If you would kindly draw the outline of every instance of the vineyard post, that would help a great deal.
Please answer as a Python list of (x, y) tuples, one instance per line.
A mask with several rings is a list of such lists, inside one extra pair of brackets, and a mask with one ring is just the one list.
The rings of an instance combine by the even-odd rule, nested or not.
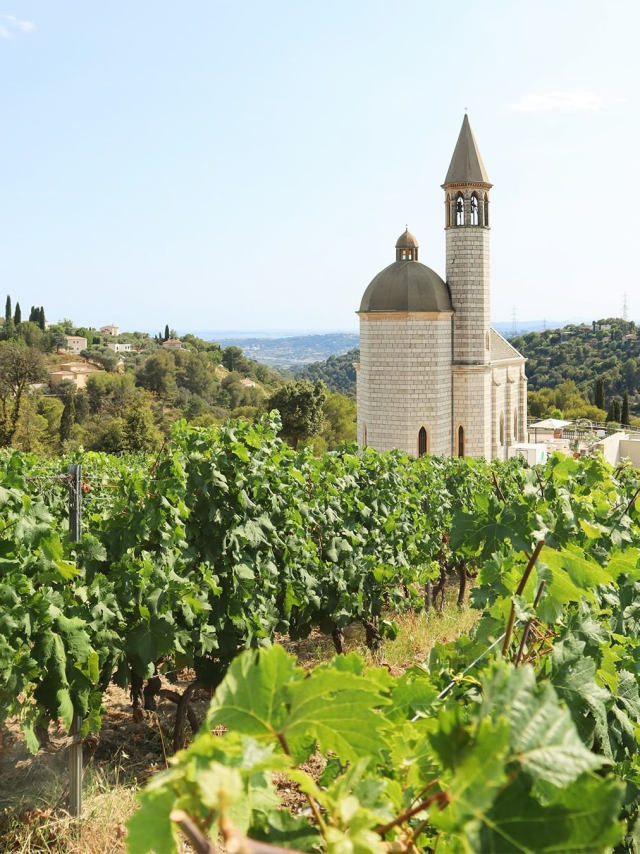
[[(74, 708), (72, 724), (70, 734), (72, 738), (69, 750), (69, 810), (71, 815), (80, 817), (82, 810), (83, 745), (81, 735), (82, 717), (77, 715)], [(81, 526), (82, 522), (81, 514), (82, 504), (82, 473), (80, 464), (72, 464), (69, 468), (69, 542), (80, 542), (82, 534)]]

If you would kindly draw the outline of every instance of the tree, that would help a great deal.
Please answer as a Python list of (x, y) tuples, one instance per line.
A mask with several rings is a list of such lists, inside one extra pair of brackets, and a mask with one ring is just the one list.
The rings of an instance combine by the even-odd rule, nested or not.
[(136, 396), (126, 408), (123, 419), (124, 424), (123, 433), (123, 450), (129, 452), (138, 452), (149, 453), (158, 449), (162, 441), (162, 436), (153, 421), (153, 416), (148, 397), (144, 392), (139, 391)]
[(64, 443), (70, 439), (72, 430), (75, 423), (75, 394), (69, 394), (65, 403), (60, 423), (59, 434), (61, 442)]
[(16, 327), (20, 324), (22, 319), (21, 316), (21, 310), (19, 302), (17, 302), (14, 314), (14, 324)]
[(10, 295), (7, 295), (5, 307), (5, 314), (3, 331), (5, 339), (9, 339), (13, 337), (14, 329), (14, 323), (13, 319), (11, 299)]
[(38, 324), (31, 321), (22, 321), (16, 330), (18, 334), (25, 342), (27, 346), (41, 348), (43, 341), (43, 333)]
[(59, 353), (60, 349), (66, 347), (67, 343), (65, 333), (59, 329), (51, 329), (48, 334), (50, 347), (56, 350), (56, 353)]
[(21, 343), (3, 342), (0, 346), (0, 447), (5, 447), (11, 444), (17, 428), (24, 399), (30, 384), (44, 380), (48, 374), (42, 353)]
[[(333, 450), (342, 443), (356, 440), (356, 404), (354, 400), (340, 393), (329, 394), (324, 405), (325, 425), (320, 436), (326, 443), (326, 450)], [(318, 450), (314, 444), (314, 450)]]
[(166, 341), (170, 339), (170, 332), (168, 324), (166, 324), (164, 334), (163, 341)]
[(630, 416), (629, 409), (629, 397), (628, 392), (625, 392), (623, 398), (621, 414), (621, 424), (629, 426), (629, 420)]
[(252, 366), (252, 362), (244, 356), (241, 348), (232, 345), (224, 349), (222, 356), (222, 364), (231, 372), (236, 371), (246, 375), (250, 370)]
[(46, 331), (46, 322), (44, 309), (41, 305), (38, 310), (38, 319), (37, 321), (42, 331)]
[(621, 411), (620, 402), (617, 398), (613, 398), (610, 404), (606, 419), (607, 422), (620, 423), (621, 419)]
[(604, 395), (604, 381), (601, 377), (596, 380), (594, 405), (599, 408), (604, 410), (605, 406)]
[(322, 429), (325, 421), (323, 407), (327, 397), (327, 388), (323, 382), (319, 381), (314, 385), (306, 379), (298, 382), (289, 382), (275, 392), (268, 400), (268, 409), (278, 409), (282, 420), (282, 436), (296, 449), (301, 441), (305, 441), (319, 433)]
[(164, 398), (169, 398), (176, 394), (176, 363), (173, 353), (162, 350), (149, 357), (137, 371), (137, 383)]

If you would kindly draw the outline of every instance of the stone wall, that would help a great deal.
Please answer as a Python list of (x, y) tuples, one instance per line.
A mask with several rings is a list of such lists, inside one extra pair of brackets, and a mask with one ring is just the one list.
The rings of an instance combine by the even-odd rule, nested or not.
[(448, 455), (452, 453), (451, 430), (451, 341), (452, 329), (451, 312), (385, 312), (381, 313), (361, 313), (360, 318), (360, 360), (357, 380), (358, 442), (382, 451), (398, 448), (413, 455), (418, 454), (418, 434), (421, 427), (427, 430), (429, 454)]
[(466, 226), (446, 229), (447, 283), (450, 289), (454, 311), (454, 364), (488, 364), (491, 357), (489, 342), (487, 338), (490, 328), (490, 277), (489, 230), (481, 227)]

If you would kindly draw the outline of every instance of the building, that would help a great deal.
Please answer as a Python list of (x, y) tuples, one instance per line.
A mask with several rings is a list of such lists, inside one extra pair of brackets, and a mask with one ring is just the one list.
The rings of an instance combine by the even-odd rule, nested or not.
[(50, 384), (55, 385), (64, 380), (69, 380), (73, 382), (79, 390), (86, 388), (88, 379), (92, 374), (100, 372), (100, 369), (85, 362), (67, 362), (59, 365), (58, 370), (50, 372)]
[(107, 342), (107, 347), (111, 350), (116, 353), (123, 352), (131, 352), (131, 344), (129, 343)]
[(416, 456), (425, 453), (507, 459), (510, 445), (527, 440), (525, 359), (490, 324), (490, 273), (489, 264), (490, 182), (466, 114), (443, 187), (445, 198), (446, 280), (418, 260), (419, 243), (407, 229), (396, 242), (396, 260), (374, 278), (363, 295), (358, 313), (360, 320), (360, 360), (357, 369), (358, 442), (381, 451), (397, 448)]
[(110, 335), (116, 338), (119, 334), (119, 327), (112, 325), (107, 325), (100, 328), (99, 332), (106, 335)]
[(252, 388), (257, 387), (257, 383), (253, 380), (249, 378), (245, 378), (241, 380), (241, 385), (248, 388)]
[(66, 343), (65, 349), (71, 353), (78, 354), (87, 349), (88, 344), (86, 336), (75, 336), (65, 335)]
[(168, 350), (178, 350), (182, 349), (182, 345), (180, 339), (172, 339), (170, 338), (163, 342), (163, 347)]

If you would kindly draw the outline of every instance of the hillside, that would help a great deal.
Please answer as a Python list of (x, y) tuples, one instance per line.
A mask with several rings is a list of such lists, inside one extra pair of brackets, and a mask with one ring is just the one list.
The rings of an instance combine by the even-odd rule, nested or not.
[(331, 356), (324, 361), (315, 362), (296, 371), (296, 379), (308, 379), (314, 382), (320, 380), (324, 381), (331, 391), (338, 392), (353, 398), (356, 396), (356, 373), (352, 363), (359, 361), (359, 348), (354, 348), (341, 355)]
[(532, 332), (512, 338), (511, 343), (528, 359), (526, 368), (530, 391), (536, 391), (545, 388), (556, 388), (565, 380), (573, 380), (587, 399), (594, 401), (596, 380), (602, 379), (604, 383), (605, 403), (628, 392), (632, 412), (640, 411), (640, 339), (635, 323), (613, 318), (581, 326), (570, 325), (558, 330), (549, 330), (542, 332)]
[(244, 354), (250, 358), (267, 365), (281, 367), (289, 367), (306, 364), (326, 359), (333, 355), (341, 355), (359, 344), (359, 335), (355, 333), (338, 333), (308, 335), (279, 338), (237, 338), (217, 339), (217, 343), (223, 347), (236, 346), (241, 347)]

